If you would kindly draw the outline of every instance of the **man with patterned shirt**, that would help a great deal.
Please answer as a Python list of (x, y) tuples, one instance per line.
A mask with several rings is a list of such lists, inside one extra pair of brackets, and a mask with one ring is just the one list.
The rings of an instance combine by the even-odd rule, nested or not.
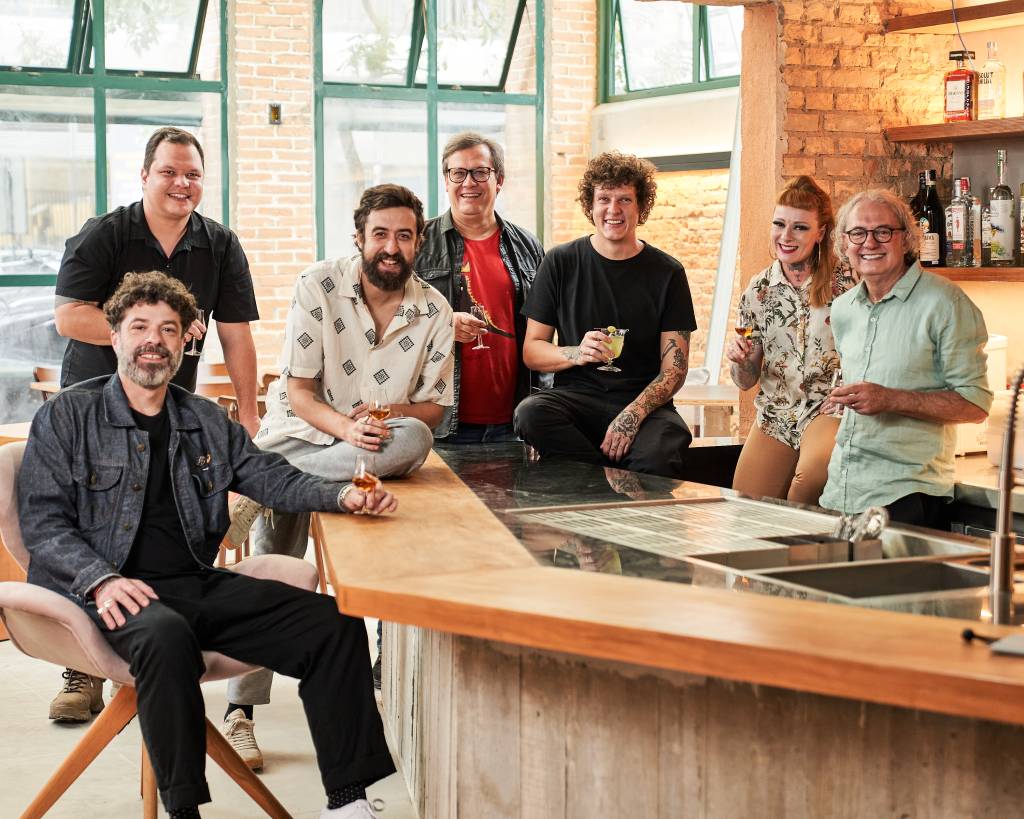
[[(333, 480), (351, 480), (359, 456), (373, 455), (373, 473), (380, 477), (409, 475), (423, 463), (433, 443), (433, 429), (453, 402), (452, 311), (442, 295), (413, 274), (412, 263), (424, 231), (423, 204), (411, 191), (398, 185), (386, 184), (366, 189), (354, 214), (356, 256), (317, 263), (300, 274), (288, 319), (280, 379), (268, 387), (267, 412), (254, 441), (263, 449), (277, 452), (304, 471)], [(251, 768), (262, 768), (262, 756), (252, 735), (252, 706), (269, 702), (272, 674), (259, 670), (230, 682), (224, 732)], [(304, 556), (307, 546), (309, 515), (274, 513), (269, 521), (265, 515), (256, 524), (253, 552)], [(239, 543), (263, 508), (245, 499), (236, 506), (228, 539)], [(367, 402), (376, 389), (384, 392), (391, 413), (385, 422), (369, 416)]]

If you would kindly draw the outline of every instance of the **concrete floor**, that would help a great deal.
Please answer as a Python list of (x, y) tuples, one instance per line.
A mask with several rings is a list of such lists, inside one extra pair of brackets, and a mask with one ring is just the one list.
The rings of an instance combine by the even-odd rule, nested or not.
[[(59, 668), (20, 654), (9, 641), (0, 643), (0, 788), (0, 817), (17, 817), (83, 734), (86, 726), (54, 724), (47, 719), (48, 704), (62, 684)], [(306, 721), (297, 692), (297, 680), (276, 676), (272, 704), (256, 709), (256, 737), (266, 759), (261, 778), (295, 818), (318, 817), (325, 801)], [(138, 795), (140, 740), (137, 721), (133, 721), (104, 751), (62, 797), (46, 817), (73, 819), (89, 816), (119, 819), (141, 815), (142, 803)], [(207, 772), (213, 801), (201, 809), (204, 819), (252, 819), (261, 815), (259, 808), (208, 758)], [(382, 819), (417, 819), (402, 777), (396, 774), (370, 788), (369, 795), (386, 801)], [(203, 685), (208, 717), (216, 723), (223, 717), (227, 681)], [(368, 631), (375, 628), (375, 621), (368, 621)]]

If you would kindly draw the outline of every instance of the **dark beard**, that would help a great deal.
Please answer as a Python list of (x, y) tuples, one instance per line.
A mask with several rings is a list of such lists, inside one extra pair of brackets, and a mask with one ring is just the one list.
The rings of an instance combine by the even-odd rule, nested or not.
[[(362, 270), (368, 281), (379, 289), (386, 291), (396, 291), (404, 288), (406, 282), (413, 273), (412, 266), (399, 254), (394, 255), (381, 251), (371, 260), (367, 260), (364, 254), (362, 261)], [(378, 263), (387, 260), (399, 261), (400, 267), (395, 275), (382, 274), (378, 268)]]
[[(177, 372), (182, 362), (182, 355), (180, 351), (176, 356), (162, 345), (152, 345), (144, 344), (136, 348), (130, 355), (126, 355), (120, 350), (116, 350), (118, 361), (118, 371), (139, 386), (149, 389), (157, 388), (169, 382)], [(143, 365), (139, 363), (139, 356), (148, 353), (157, 353), (166, 356), (162, 366), (150, 364)]]

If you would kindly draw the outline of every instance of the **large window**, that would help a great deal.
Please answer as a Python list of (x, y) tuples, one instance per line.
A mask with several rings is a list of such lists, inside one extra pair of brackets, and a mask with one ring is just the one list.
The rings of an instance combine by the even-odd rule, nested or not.
[(538, 233), (542, 223), (541, 186), (543, 0), (324, 0), (317, 4), (320, 58), (316, 64), (318, 251), (323, 258), (351, 253), (352, 213), (363, 189), (382, 182), (395, 182), (411, 188), (424, 202), (429, 217), (448, 208), (440, 167), (440, 153), (447, 138), (463, 130), (475, 130), (498, 140), (506, 149), (506, 180), (495, 206), (503, 216)]
[(670, 94), (736, 85), (740, 69), (740, 47), (743, 18), (743, 6), (703, 6), (682, 2), (638, 0), (601, 0), (601, 36), (600, 85), (601, 101)]
[(53, 329), (53, 295), (56, 275), (66, 239), (76, 233), (88, 218), (141, 198), (140, 172), (146, 140), (156, 127), (175, 124), (196, 134), (206, 149), (206, 177), (203, 213), (227, 221), (226, 74), (223, 43), (224, 12), (221, 0), (163, 0), (158, 5), (131, 0), (0, 0), (0, 153), (0, 423), (27, 419), (38, 403), (28, 391), (33, 365), (59, 363), (65, 343)]

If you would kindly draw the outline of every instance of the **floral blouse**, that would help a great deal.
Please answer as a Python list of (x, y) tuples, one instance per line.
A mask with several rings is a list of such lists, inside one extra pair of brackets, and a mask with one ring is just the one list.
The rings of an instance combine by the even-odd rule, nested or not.
[[(810, 278), (799, 289), (788, 282), (778, 260), (751, 281), (739, 301), (737, 326), (752, 327), (764, 349), (759, 392), (755, 399), (758, 426), (764, 433), (797, 450), (804, 430), (817, 415), (832, 386), (833, 374), (840, 365), (830, 325), (830, 306), (810, 307)], [(841, 266), (835, 270), (832, 292), (833, 299), (855, 285), (856, 281), (848, 269)]]

